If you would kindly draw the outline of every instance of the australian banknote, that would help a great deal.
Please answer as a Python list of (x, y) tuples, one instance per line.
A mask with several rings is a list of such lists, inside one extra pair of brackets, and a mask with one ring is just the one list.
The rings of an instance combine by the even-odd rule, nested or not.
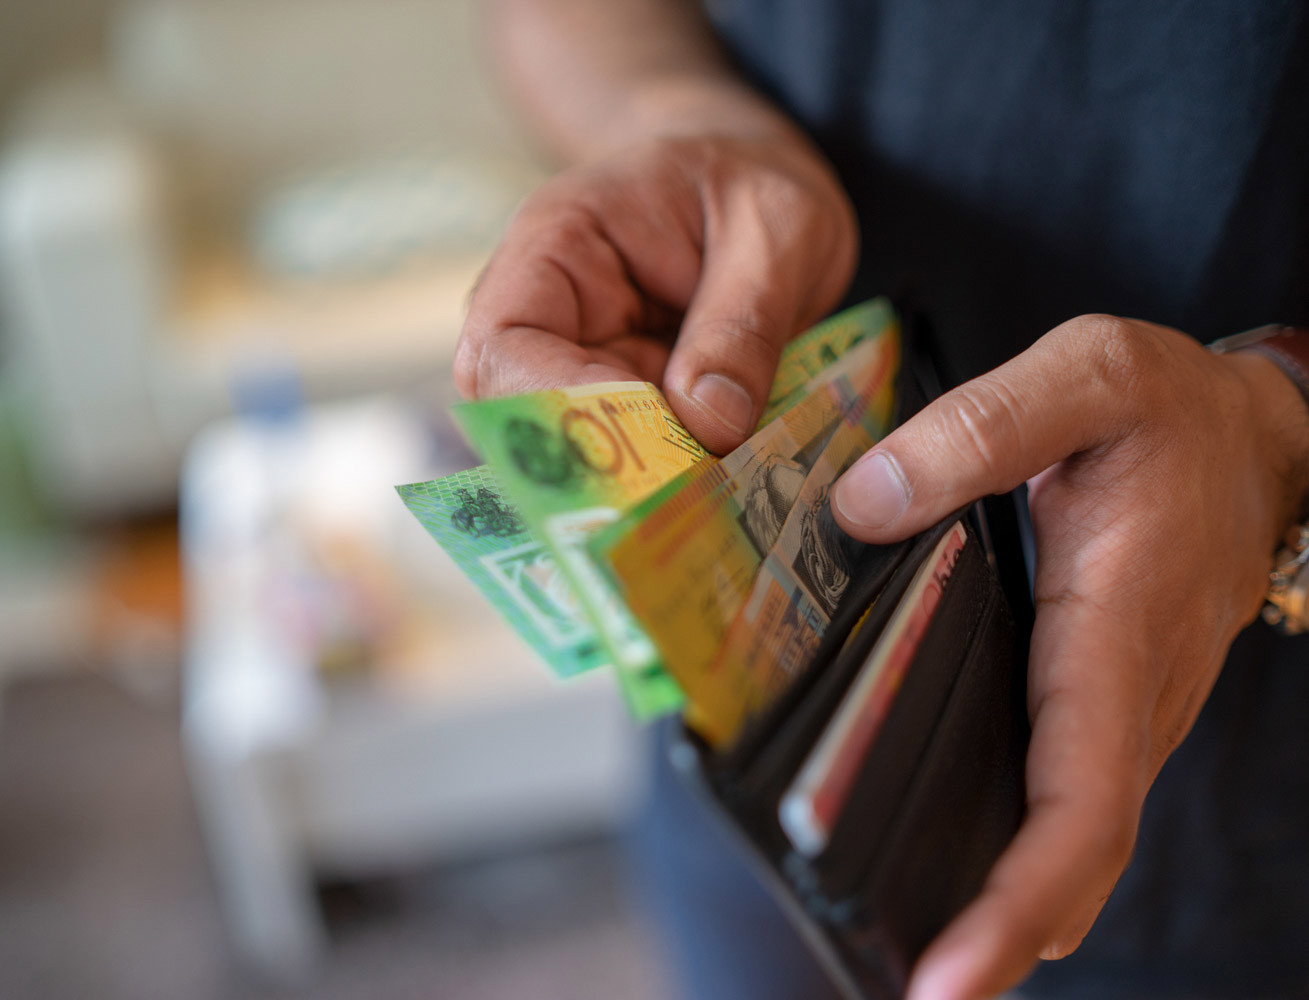
[(775, 543), (816, 462), (821, 460), (833, 436), (851, 424), (862, 429), (861, 439), (866, 441), (883, 431), (889, 415), (897, 348), (892, 329), (880, 337), (862, 342), (811, 386), (805, 398), (721, 461), (713, 465), (660, 504), (603, 554), (622, 588), (622, 596), (661, 653), (664, 664), (677, 678), (694, 678), (709, 667), (735, 615), (750, 592), (761, 563)]
[(805, 396), (810, 382), (864, 340), (881, 336), (893, 326), (898, 328), (897, 316), (886, 298), (876, 298), (849, 308), (821, 322), (787, 345), (782, 354), (768, 400), (758, 425), (760, 429)]
[(706, 452), (681, 425), (656, 387), (641, 382), (615, 382), (483, 400), (455, 407), (455, 415), (473, 445), (493, 471), (506, 496), (512, 500), (532, 532), (555, 557), (603, 642), (635, 711), (674, 708), (679, 700), (676, 687), (659, 668), (657, 652), (604, 575), (597, 570), (585, 546), (591, 536), (649, 493), (705, 457)]
[(397, 486), (397, 492), (422, 525), (558, 677), (569, 677), (607, 662), (607, 653), (580, 606), (571, 584), (560, 570), (554, 556), (532, 535), (517, 509), (504, 498), (489, 468), (481, 465), (438, 480)]
[(808, 473), (780, 533), (751, 582), (749, 595), (739, 606), (708, 664), (699, 670), (683, 670), (670, 659), (669, 666), (693, 707), (696, 726), (712, 746), (724, 746), (735, 740), (749, 720), (768, 706), (807, 667), (844, 593), (863, 547), (838, 527), (831, 513), (831, 488), (839, 476), (886, 430), (855, 420), (843, 423)]

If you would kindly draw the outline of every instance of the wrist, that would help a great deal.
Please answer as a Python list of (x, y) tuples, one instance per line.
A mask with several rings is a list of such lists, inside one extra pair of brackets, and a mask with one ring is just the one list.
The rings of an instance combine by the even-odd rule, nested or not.
[(1309, 503), (1309, 405), (1300, 386), (1274, 360), (1259, 352), (1244, 350), (1221, 356), (1235, 369), (1245, 382), (1261, 451), (1271, 475), (1277, 543), (1281, 544), (1287, 531), (1305, 517)]
[(655, 73), (633, 84), (621, 101), (616, 102), (608, 121), (595, 132), (582, 151), (584, 159), (596, 159), (632, 146), (662, 139), (713, 137), (776, 143), (801, 149), (819, 161), (823, 158), (798, 126), (763, 97), (729, 73)]

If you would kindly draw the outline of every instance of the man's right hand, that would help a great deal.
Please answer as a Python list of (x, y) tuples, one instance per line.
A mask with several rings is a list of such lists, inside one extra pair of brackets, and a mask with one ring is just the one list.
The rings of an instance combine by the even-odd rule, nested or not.
[(673, 135), (646, 141), (561, 173), (524, 202), (477, 285), (455, 359), (456, 384), (469, 397), (493, 396), (589, 382), (640, 378), (660, 385), (679, 418), (708, 449), (723, 454), (746, 439), (761, 413), (783, 344), (836, 306), (850, 279), (858, 251), (853, 210), (828, 165), (799, 134), (783, 128), (773, 135)]

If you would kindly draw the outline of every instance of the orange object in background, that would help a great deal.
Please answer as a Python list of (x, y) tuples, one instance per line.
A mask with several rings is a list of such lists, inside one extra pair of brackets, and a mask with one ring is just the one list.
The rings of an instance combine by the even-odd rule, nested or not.
[(180, 654), (184, 607), (176, 515), (171, 514), (144, 520), (119, 523), (106, 528), (96, 543), (97, 554), (89, 570), (92, 599), (89, 662), (129, 668), (139, 676), (146, 671), (169, 671), (165, 683), (175, 683)]

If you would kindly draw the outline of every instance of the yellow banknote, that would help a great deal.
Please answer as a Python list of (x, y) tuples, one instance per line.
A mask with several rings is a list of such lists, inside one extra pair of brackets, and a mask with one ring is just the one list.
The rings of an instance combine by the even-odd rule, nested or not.
[(608, 551), (608, 558), (625, 600), (663, 656), (664, 664), (688, 694), (712, 664), (730, 625), (751, 591), (762, 560), (778, 539), (798, 498), (836, 437), (842, 441), (842, 454), (883, 434), (891, 416), (898, 347), (893, 331), (854, 348), (802, 401), (654, 511)]
[(821, 322), (787, 345), (783, 351), (765, 409), (759, 424), (761, 428), (802, 398), (809, 390), (810, 382), (864, 340), (881, 336), (898, 322), (890, 302), (884, 298), (876, 298), (849, 308)]
[(768, 706), (807, 667), (850, 581), (853, 567), (862, 547), (839, 528), (831, 515), (830, 490), (836, 479), (876, 440), (878, 433), (862, 421), (851, 420), (840, 427), (810, 471), (781, 532), (752, 582), (749, 597), (742, 602), (708, 667), (693, 672), (668, 664), (694, 709), (693, 724), (710, 745), (720, 748), (733, 742), (749, 719)]

